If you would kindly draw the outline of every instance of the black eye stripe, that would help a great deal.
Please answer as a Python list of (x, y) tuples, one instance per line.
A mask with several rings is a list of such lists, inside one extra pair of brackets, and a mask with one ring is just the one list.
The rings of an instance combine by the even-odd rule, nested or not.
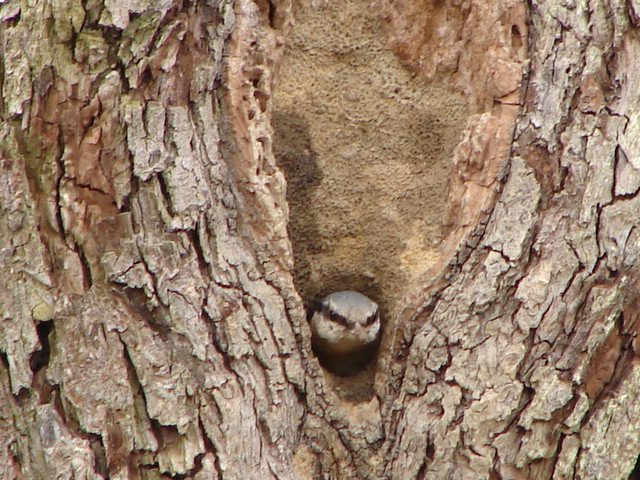
[(368, 326), (372, 325), (378, 318), (378, 312), (376, 311), (367, 318), (365, 325)]
[(331, 309), (329, 305), (323, 304), (323, 309), (327, 318), (333, 322), (346, 327), (349, 327), (349, 323), (346, 318)]
[(330, 310), (329, 313), (329, 318), (334, 322), (344, 326), (348, 326), (348, 323), (346, 319), (341, 315), (335, 312)]
[(354, 328), (358, 325), (361, 327), (369, 327), (379, 320), (379, 311), (377, 308), (370, 316), (366, 318), (364, 322), (357, 320), (356, 322), (350, 321), (344, 316), (332, 309), (330, 304), (322, 302), (319, 309), (324, 313), (325, 318), (350, 330)]

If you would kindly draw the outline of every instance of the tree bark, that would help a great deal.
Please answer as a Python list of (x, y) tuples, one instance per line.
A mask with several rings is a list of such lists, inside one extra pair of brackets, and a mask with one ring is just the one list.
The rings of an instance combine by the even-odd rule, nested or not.
[[(446, 223), (449, 230), (431, 283), (410, 284), (402, 302), (392, 307), (375, 373), (375, 394), (355, 399), (343, 394), (350, 384), (321, 369), (311, 351), (304, 305), (295, 287), (285, 179), (272, 152), (272, 91), (292, 21), (292, 3), (255, 0), (208, 2), (31, 1), (0, 4), (1, 85), (0, 214), (0, 479), (139, 479), (178, 478), (209, 479), (410, 479), (629, 478), (640, 452), (640, 369), (635, 351), (640, 309), (640, 78), (639, 6), (636, 1), (533, 2), (390, 2), (385, 5), (392, 48), (419, 76), (447, 81), (468, 96), (471, 116), (454, 155)], [(402, 29), (413, 17), (415, 39)], [(458, 39), (446, 56), (447, 38)], [(428, 13), (416, 21), (413, 9)]]

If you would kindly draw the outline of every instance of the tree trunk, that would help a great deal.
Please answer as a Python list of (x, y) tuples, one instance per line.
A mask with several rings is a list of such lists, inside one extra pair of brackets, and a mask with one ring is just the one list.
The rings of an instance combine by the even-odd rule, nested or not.
[[(280, 70), (286, 39), (292, 35), (293, 5), (285, 1), (239, 0), (232, 2), (8, 1), (1, 4), (0, 245), (0, 478), (15, 479), (209, 479), (409, 479), (630, 478), (640, 451), (640, 365), (635, 354), (640, 308), (640, 76), (640, 4), (634, 0), (574, 2), (383, 1), (371, 12), (384, 16), (390, 46), (416, 77), (467, 99), (466, 123), (451, 122), (460, 138), (449, 159), (446, 141), (440, 157), (452, 163), (440, 249), (415, 247), (411, 235), (434, 226), (432, 216), (409, 225), (400, 214), (391, 228), (337, 234), (342, 204), (313, 211), (322, 180), (287, 141), (298, 141), (302, 151), (315, 139), (289, 123), (296, 104), (300, 119), (313, 117), (295, 102), (274, 113), (273, 89), (277, 79), (286, 91), (288, 69)], [(304, 301), (350, 283), (376, 297), (387, 315), (378, 363), (355, 378), (340, 378), (322, 369), (311, 351)], [(358, 202), (373, 202), (389, 184), (380, 173)], [(399, 187), (426, 188), (418, 168)], [(387, 214), (358, 210), (360, 222), (373, 225)], [(299, 5), (299, 9), (338, 8), (342, 5)], [(370, 247), (395, 243), (407, 240), (400, 249)], [(346, 189), (359, 186), (356, 170)], [(350, 45), (334, 58), (353, 54)], [(423, 197), (407, 195), (409, 205)]]

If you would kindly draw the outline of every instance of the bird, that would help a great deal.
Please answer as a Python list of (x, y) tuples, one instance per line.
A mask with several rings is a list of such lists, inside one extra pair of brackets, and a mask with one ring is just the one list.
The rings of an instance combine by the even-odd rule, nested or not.
[(340, 376), (349, 376), (354, 375), (363, 369), (375, 356), (380, 339), (381, 331), (380, 314), (378, 304), (359, 292), (349, 290), (331, 293), (323, 299), (312, 308), (310, 320), (312, 347), (321, 364), (330, 372)]

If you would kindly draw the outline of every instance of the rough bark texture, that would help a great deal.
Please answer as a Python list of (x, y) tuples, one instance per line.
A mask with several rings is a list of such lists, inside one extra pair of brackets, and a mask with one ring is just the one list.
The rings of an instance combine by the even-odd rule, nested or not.
[(585, 2), (560, 5), (554, 2), (533, 2), (529, 7), (529, 77), (525, 84), (523, 104), (516, 126), (505, 180), (495, 209), (473, 232), (452, 262), (444, 285), (434, 290), (419, 314), (408, 313), (409, 327), (404, 341), (411, 342), (405, 369), (397, 376), (394, 406), (382, 414), (391, 420), (387, 429), (392, 455), (387, 471), (394, 478), (626, 478), (634, 467), (638, 451), (638, 391), (635, 337), (637, 333), (639, 172), (637, 80), (629, 72), (637, 67), (638, 33), (631, 27), (625, 2)]
[[(406, 292), (404, 311), (389, 319), (376, 375), (376, 396), (349, 397), (350, 385), (323, 372), (311, 354), (303, 304), (295, 289), (284, 178), (272, 153), (272, 87), (292, 20), (291, 4), (266, 2), (34, 1), (1, 3), (0, 251), (0, 479), (156, 479), (469, 478), (627, 478), (640, 451), (640, 374), (637, 356), (640, 262), (640, 77), (637, 2), (612, 1), (498, 3), (483, 11), (485, 2), (429, 2), (388, 5), (389, 37), (403, 59), (426, 78), (445, 80), (467, 95), (472, 116), (454, 157), (447, 239), (437, 280)], [(416, 37), (402, 40), (395, 22), (410, 19), (414, 10), (431, 12), (415, 24)], [(445, 62), (429, 58), (455, 30), (458, 41)], [(495, 74), (483, 86), (473, 87), (489, 71)], [(529, 46), (524, 81), (518, 74)]]
[(305, 316), (291, 284), (283, 175), (274, 168), (272, 157), (260, 152), (268, 124), (265, 118), (270, 69), (265, 59), (277, 57), (277, 50), (263, 33), (263, 17), (255, 3), (184, 4), (169, 2), (110, 2), (85, 8), (80, 2), (3, 4), (4, 85), (3, 174), (11, 188), (3, 188), (2, 242), (5, 265), (1, 345), (4, 353), (1, 463), (9, 478), (149, 478), (180, 474), (202, 478), (294, 478), (288, 462), (297, 443), (304, 409), (297, 392), (304, 389), (300, 324)]

